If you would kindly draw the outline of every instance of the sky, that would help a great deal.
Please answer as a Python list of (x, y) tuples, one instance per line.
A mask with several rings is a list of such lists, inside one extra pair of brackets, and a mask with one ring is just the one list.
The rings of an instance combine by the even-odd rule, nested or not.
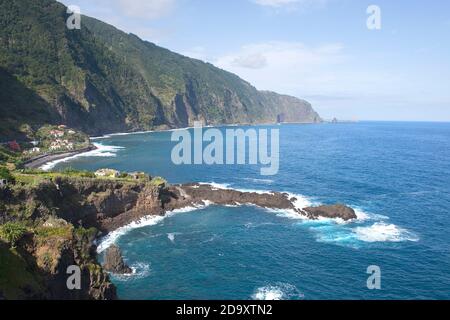
[[(450, 121), (450, 1), (446, 0), (373, 0), (369, 1), (363, 0), (61, 0), (65, 5), (77, 5), (83, 14), (97, 18), (113, 25), (120, 29), (179, 53), (208, 62), (240, 76), (260, 90), (270, 90), (308, 100), (324, 119), (361, 120)], [(368, 20), (379, 22), (379, 29), (368, 28)], [(374, 11), (368, 11), (374, 4), (380, 10), (374, 21)]]

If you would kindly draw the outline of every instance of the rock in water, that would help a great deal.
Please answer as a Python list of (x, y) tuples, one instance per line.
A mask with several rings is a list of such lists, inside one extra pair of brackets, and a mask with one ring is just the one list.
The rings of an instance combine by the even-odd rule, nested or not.
[(105, 257), (104, 268), (107, 271), (118, 274), (128, 274), (132, 273), (132, 269), (124, 263), (124, 262), (121, 251), (120, 250), (116, 245), (111, 245), (106, 251)]
[(340, 218), (346, 221), (354, 219), (358, 219), (357, 218), (355, 211), (351, 208), (347, 206), (340, 204), (335, 205), (312, 207), (302, 209), (307, 213), (309, 218), (316, 219), (319, 217), (332, 218)]

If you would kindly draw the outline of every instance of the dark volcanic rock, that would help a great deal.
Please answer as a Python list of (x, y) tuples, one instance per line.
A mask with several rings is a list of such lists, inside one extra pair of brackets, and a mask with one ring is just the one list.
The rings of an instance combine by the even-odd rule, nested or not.
[(118, 274), (128, 274), (132, 273), (132, 269), (125, 264), (120, 250), (116, 245), (112, 245), (106, 250), (104, 268), (107, 271), (112, 272)]
[(196, 205), (203, 204), (204, 201), (209, 201), (219, 205), (241, 205), (249, 204), (272, 209), (288, 209), (297, 210), (290, 200), (288, 194), (277, 192), (260, 193), (250, 192), (245, 192), (229, 189), (222, 189), (206, 184), (187, 184), (180, 186), (173, 186), (170, 190), (172, 195), (169, 202), (166, 206), (166, 209), (176, 209), (192, 205)]
[(339, 204), (335, 205), (324, 206), (314, 207), (310, 207), (302, 209), (307, 213), (309, 218), (316, 219), (319, 217), (332, 218), (340, 218), (346, 221), (348, 220), (357, 219), (355, 211), (351, 208), (344, 205)]
[(300, 209), (294, 205), (296, 198), (290, 198), (288, 194), (277, 192), (258, 193), (252, 192), (245, 192), (229, 189), (220, 189), (210, 185), (204, 184), (187, 184), (180, 186), (174, 186), (170, 188), (170, 194), (169, 201), (166, 205), (166, 209), (171, 210), (193, 205), (198, 205), (208, 201), (218, 205), (233, 205), (246, 204), (255, 205), (260, 207), (274, 209), (291, 210), (301, 215), (307, 216), (310, 219), (316, 219), (320, 217), (331, 218), (340, 218), (346, 221), (358, 218), (353, 209), (344, 205), (323, 206)]

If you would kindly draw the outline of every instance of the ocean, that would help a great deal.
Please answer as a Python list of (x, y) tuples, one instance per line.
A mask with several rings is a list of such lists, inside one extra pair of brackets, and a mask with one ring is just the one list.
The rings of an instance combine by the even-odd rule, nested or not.
[[(331, 220), (309, 221), (287, 212), (268, 210), (251, 206), (222, 207), (212, 204), (199, 208), (188, 208), (171, 213), (165, 218), (151, 218), (113, 233), (100, 244), (99, 256), (108, 243), (116, 242), (122, 250), (125, 260), (136, 271), (132, 276), (111, 276), (121, 299), (450, 299), (450, 123), (390, 122), (360, 122), (358, 123), (264, 126), (280, 129), (280, 170), (276, 176), (260, 176), (260, 166), (240, 165), (209, 166), (205, 165), (175, 166), (171, 161), (171, 151), (176, 143), (170, 140), (171, 132), (155, 132), (108, 136), (94, 140), (99, 150), (46, 166), (61, 169), (69, 166), (78, 169), (112, 168), (124, 171), (144, 171), (154, 176), (162, 176), (172, 183), (196, 182), (215, 183), (218, 187), (260, 191), (283, 191), (296, 195), (301, 205), (344, 203), (356, 209), (359, 220), (347, 223)], [(368, 266), (378, 266), (381, 272), (380, 289), (367, 289)]]

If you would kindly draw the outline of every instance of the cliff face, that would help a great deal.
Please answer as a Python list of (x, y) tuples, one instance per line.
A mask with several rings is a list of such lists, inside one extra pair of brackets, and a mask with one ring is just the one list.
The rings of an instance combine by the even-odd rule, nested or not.
[[(5, 189), (0, 189), (0, 226), (12, 223), (18, 223), (25, 226), (28, 230), (13, 248), (9, 248), (0, 238), (0, 295), (8, 299), (117, 299), (116, 290), (108, 275), (98, 263), (94, 240), (106, 232), (127, 224), (148, 214), (163, 214), (163, 197), (160, 187), (147, 183), (122, 182), (111, 180), (99, 180), (88, 178), (56, 178), (47, 179), (35, 184), (18, 184)], [(68, 290), (66, 283), (68, 276), (66, 270), (71, 265), (79, 266), (81, 270), (81, 290)]]
[[(0, 240), (0, 296), (6, 299), (37, 299), (78, 300), (117, 300), (116, 289), (109, 279), (108, 275), (97, 262), (96, 253), (92, 243), (96, 235), (96, 231), (80, 231), (84, 229), (75, 229), (70, 225), (50, 225), (48, 223), (44, 226), (36, 227), (33, 232), (27, 232), (12, 248)], [(78, 266), (80, 270), (80, 289), (70, 290), (66, 284), (70, 274), (67, 273), (70, 266)]]
[(160, 215), (164, 214), (164, 199), (165, 195), (161, 188), (150, 183), (93, 179), (95, 178), (66, 178), (58, 177), (51, 180), (45, 180), (35, 186), (23, 186), (17, 185), (10, 189), (0, 191), (0, 201), (5, 205), (6, 209), (0, 211), (0, 224), (16, 219), (31, 219), (35, 221), (41, 221), (53, 216), (63, 219), (73, 225), (88, 228), (94, 227), (102, 232), (107, 232), (127, 224), (149, 214)]
[(67, 30), (66, 25), (67, 14), (65, 6), (53, 0), (0, 0), (0, 111), (3, 115), (0, 124), (0, 134), (7, 136), (17, 135), (20, 128), (26, 125), (36, 126), (46, 123), (63, 123), (91, 134), (189, 126), (198, 120), (210, 124), (243, 123), (274, 123), (281, 114), (289, 122), (317, 122), (322, 120), (309, 103), (299, 99), (267, 92), (261, 92), (235, 75), (198, 60), (188, 58), (152, 44), (97, 20), (82, 16), (81, 30)]

